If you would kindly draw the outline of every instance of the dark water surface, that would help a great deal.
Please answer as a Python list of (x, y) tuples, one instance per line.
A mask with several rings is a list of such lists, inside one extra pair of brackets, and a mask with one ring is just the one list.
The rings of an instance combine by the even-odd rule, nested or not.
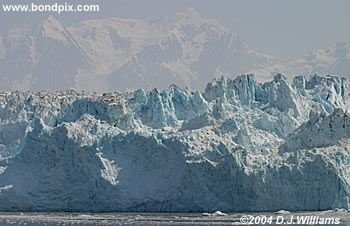
[[(339, 210), (335, 211), (307, 212), (295, 212), (291, 213), (286, 211), (280, 211), (276, 213), (229, 213), (225, 214), (217, 213), (216, 214), (210, 213), (4, 213), (0, 213), (0, 226), (17, 225), (28, 225), (26, 226), (43, 225), (53, 226), (62, 225), (79, 225), (83, 226), (88, 225), (245, 225), (246, 220), (255, 225), (276, 225), (277, 222), (280, 225), (316, 225), (321, 224), (323, 220), (327, 219), (326, 225), (350, 225), (350, 212), (346, 210)], [(296, 222), (302, 218), (310, 220), (302, 224)], [(339, 222), (335, 221), (328, 223), (336, 218), (340, 219)], [(242, 217), (245, 218), (242, 223)]]

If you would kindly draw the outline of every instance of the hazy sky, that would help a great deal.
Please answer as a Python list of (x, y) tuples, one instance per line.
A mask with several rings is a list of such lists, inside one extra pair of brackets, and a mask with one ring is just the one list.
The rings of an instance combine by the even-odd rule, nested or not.
[[(111, 17), (121, 17), (152, 18), (172, 14), (177, 11), (189, 8), (193, 8), (197, 10), (204, 16), (216, 19), (246, 40), (249, 46), (258, 50), (261, 52), (282, 57), (289, 57), (302, 56), (315, 49), (327, 47), (336, 42), (350, 41), (350, 29), (349, 25), (350, 19), (350, 1), (346, 0), (291, 0), (287, 1), (277, 0), (157, 0), (45, 0), (0, 0), (1, 4), (21, 2), (21, 4), (34, 2), (38, 4), (41, 3), (50, 4), (55, 2), (62, 3), (68, 2), (73, 3), (83, 2), (89, 4), (100, 3), (102, 10), (100, 13), (68, 13), (55, 16), (61, 20), (64, 24), (68, 25), (87, 18)], [(7, 13), (0, 11), (0, 31), (2, 33), (11, 27), (36, 20), (44, 15), (41, 14)]]

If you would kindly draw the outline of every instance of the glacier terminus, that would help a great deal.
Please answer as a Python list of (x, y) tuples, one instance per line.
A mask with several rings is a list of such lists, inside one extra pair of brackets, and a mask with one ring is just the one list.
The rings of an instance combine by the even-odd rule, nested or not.
[(290, 79), (279, 73), (270, 81), (259, 83), (251, 73), (231, 79), (223, 77), (215, 79), (207, 85), (204, 91), (196, 91), (172, 85), (166, 89), (146, 91), (140, 89), (124, 92), (99, 93), (68, 90), (59, 92), (29, 92), (12, 91), (0, 93), (0, 211), (138, 211), (161, 212), (268, 211), (286, 210), (295, 211), (325, 210), (339, 208), (350, 209), (350, 127), (349, 80), (341, 77), (315, 75), (310, 77), (300, 76)]

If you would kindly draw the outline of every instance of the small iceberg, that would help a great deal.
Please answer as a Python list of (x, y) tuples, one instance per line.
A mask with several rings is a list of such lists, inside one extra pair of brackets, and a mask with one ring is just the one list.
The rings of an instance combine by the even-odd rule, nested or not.
[(282, 210), (280, 210), (274, 213), (278, 214), (290, 214), (290, 211)]
[(213, 213), (204, 213), (201, 215), (206, 216), (211, 216), (209, 217), (218, 216), (227, 216), (227, 214), (220, 211), (217, 211)]
[(343, 208), (336, 208), (335, 207), (334, 212), (347, 212), (347, 210)]

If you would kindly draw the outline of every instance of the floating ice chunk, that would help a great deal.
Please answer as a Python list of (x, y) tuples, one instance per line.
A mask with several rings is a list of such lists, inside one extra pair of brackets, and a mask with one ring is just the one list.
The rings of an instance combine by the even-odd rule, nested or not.
[(217, 216), (227, 216), (227, 214), (220, 211), (217, 211), (213, 213), (204, 213), (201, 215), (206, 216), (214, 217)]
[(279, 211), (274, 212), (277, 214), (290, 214), (290, 211), (283, 210), (279, 210)]

